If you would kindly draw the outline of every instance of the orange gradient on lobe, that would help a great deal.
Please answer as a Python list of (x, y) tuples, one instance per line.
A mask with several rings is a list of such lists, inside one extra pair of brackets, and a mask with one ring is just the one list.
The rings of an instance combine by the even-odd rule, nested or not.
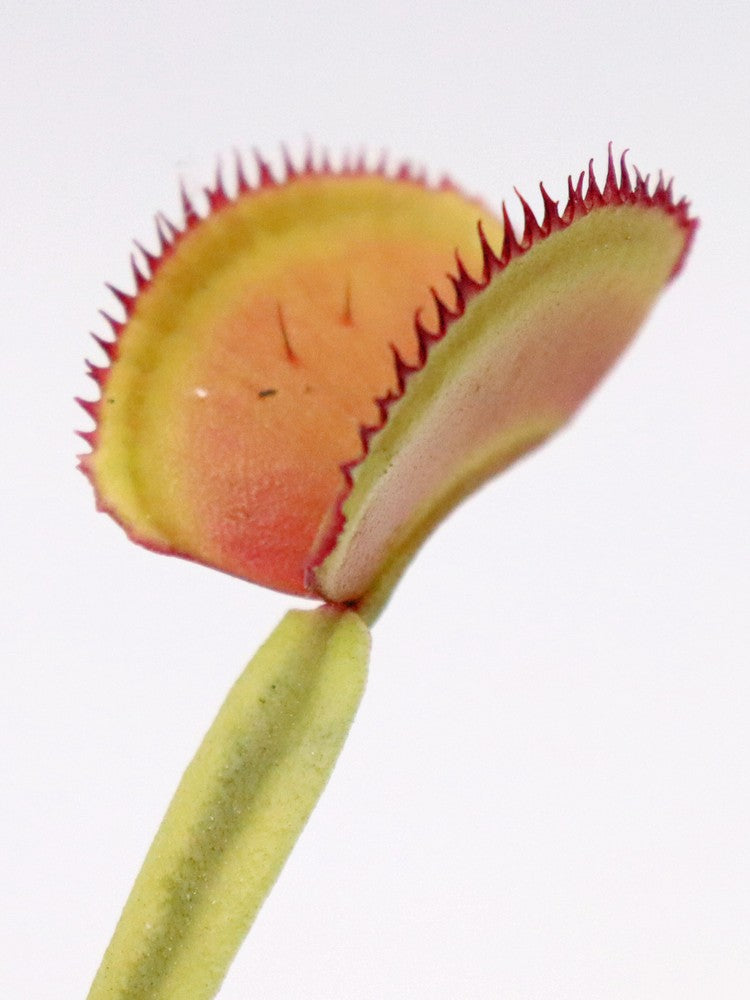
[(379, 177), (322, 176), (296, 179), (287, 185), (242, 196), (185, 234), (138, 300), (119, 342), (119, 356), (105, 384), (95, 451), (89, 464), (101, 501), (140, 542), (186, 556), (280, 590), (305, 594), (304, 571), (319, 528), (342, 487), (340, 465), (361, 450), (360, 425), (377, 417), (376, 399), (397, 386), (391, 344), (407, 359), (417, 360), (414, 312), (421, 307), (431, 319), (430, 285), (450, 302), (456, 248), (476, 270), (482, 267), (475, 227), (479, 219), (499, 238), (503, 227), (477, 204), (448, 189), (430, 190), (420, 184)]
[[(194, 404), (183, 412), (184, 451), (179, 466), (180, 490), (192, 500), (197, 521), (202, 525), (205, 558), (239, 575), (261, 580), (277, 589), (304, 591), (303, 570), (321, 521), (341, 489), (340, 465), (360, 450), (360, 424), (376, 418), (375, 398), (396, 386), (390, 341), (407, 357), (417, 357), (413, 325), (414, 289), (427, 289), (432, 275), (444, 275), (450, 263), (444, 251), (425, 251), (416, 260), (411, 247), (383, 244), (299, 260), (259, 286), (250, 283), (229, 312), (210, 324), (198, 354), (192, 358), (193, 380), (202, 382)], [(372, 271), (372, 254), (383, 258), (383, 271)]]

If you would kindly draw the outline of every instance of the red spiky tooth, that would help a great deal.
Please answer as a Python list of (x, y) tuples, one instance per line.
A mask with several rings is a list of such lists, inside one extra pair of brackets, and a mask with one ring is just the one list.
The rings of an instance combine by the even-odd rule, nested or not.
[(109, 368), (105, 367), (99, 366), (87, 359), (85, 363), (87, 370), (87, 375), (94, 380), (99, 387), (103, 386), (109, 372)]
[(283, 166), (284, 181), (287, 182), (292, 181), (297, 178), (298, 172), (292, 158), (288, 148), (286, 144), (282, 144), (281, 151)]
[(116, 319), (104, 310), (99, 310), (100, 314), (110, 326), (117, 341), (120, 336), (125, 325), (125, 323)]
[(414, 324), (418, 347), (418, 357), (420, 365), (424, 365), (427, 359), (430, 341), (434, 336), (423, 325), (421, 319), (421, 308), (415, 311)]
[(521, 243), (527, 249), (535, 240), (544, 235), (542, 230), (533, 211), (528, 203), (520, 193), (517, 188), (513, 188), (515, 193), (520, 202), (522, 208), (524, 220), (524, 228)]
[(92, 332), (91, 336), (106, 355), (109, 361), (112, 362), (117, 358), (117, 342), (106, 340), (103, 338)]
[(587, 190), (584, 199), (587, 208), (601, 207), (605, 204), (605, 200), (596, 180), (593, 162), (593, 159), (589, 161), (588, 172), (588, 181)]
[(224, 198), (221, 193), (214, 188), (205, 186), (203, 192), (207, 200), (210, 213), (218, 212), (221, 209), (228, 199)]
[(253, 154), (258, 171), (258, 184), (259, 188), (263, 189), (276, 187), (276, 180), (267, 161), (263, 158), (257, 150), (253, 150)]
[(105, 285), (121, 304), (125, 312), (126, 317), (130, 318), (136, 299), (136, 297), (123, 291), (110, 283), (106, 283)]
[(98, 423), (100, 404), (100, 400), (93, 401), (84, 399), (80, 397), (75, 397), (75, 401), (95, 423)]
[(131, 254), (130, 262), (136, 289), (136, 295), (142, 291), (148, 284), (148, 280), (138, 267), (134, 254)]
[(251, 190), (245, 171), (242, 156), (236, 149), (234, 154), (235, 168), (235, 172), (237, 192), (237, 196), (243, 195)]
[(568, 197), (567, 202), (561, 216), (562, 228), (566, 228), (575, 218), (586, 214), (588, 210), (583, 197), (583, 187), (585, 174), (582, 171), (575, 186), (574, 186), (571, 174), (568, 177), (567, 183)]
[(697, 222), (690, 217), (690, 207), (691, 203), (683, 196), (676, 205), (674, 209), (674, 213), (682, 225), (689, 230), (688, 250), (697, 227)]
[[(96, 443), (96, 429), (88, 431), (75, 430), (75, 434), (79, 437), (93, 450)], [(85, 474), (89, 475), (90, 453), (77, 455), (79, 461), (78, 466)]]
[(436, 332), (432, 332), (424, 326), (421, 316), (422, 311), (420, 307), (415, 313), (414, 320), (414, 326), (417, 340), (419, 363), (421, 367), (425, 364), (432, 345), (441, 339), (442, 335), (440, 331)]
[(607, 172), (606, 173), (605, 182), (601, 191), (601, 197), (605, 203), (616, 203), (621, 200), (620, 195), (621, 194), (614, 160), (612, 143), (610, 142), (608, 148)]
[(378, 410), (379, 418), (379, 423), (381, 427), (385, 424), (388, 416), (388, 403), (389, 395), (382, 397), (377, 397), (375, 400), (375, 404)]
[(383, 425), (387, 419), (388, 414), (392, 405), (400, 399), (398, 392), (390, 388), (384, 395), (376, 398), (375, 403), (380, 413)]
[(308, 141), (303, 161), (301, 172), (302, 176), (310, 177), (314, 176), (316, 172), (314, 161), (314, 154), (312, 144)]
[(651, 197), (652, 202), (659, 207), (663, 207), (666, 205), (665, 196), (665, 182), (663, 172), (664, 171), (660, 170), (658, 176), (656, 187)]
[(413, 366), (407, 363), (402, 357), (398, 349), (394, 344), (389, 344), (393, 359), (396, 378), (400, 395), (404, 393), (409, 376), (419, 369), (418, 365)]
[(211, 213), (221, 210), (225, 205), (229, 204), (230, 200), (224, 185), (222, 173), (221, 163), (218, 163), (213, 187), (204, 187), (204, 193), (208, 201), (209, 209)]
[(454, 319), (458, 314), (458, 312), (453, 312), (439, 295), (435, 288), (431, 286), (430, 292), (436, 311), (438, 326), (436, 334), (438, 338), (443, 336), (450, 320)]
[(362, 445), (362, 454), (365, 455), (370, 451), (370, 444), (374, 436), (383, 429), (384, 423), (380, 420), (374, 424), (361, 425), (359, 429), (360, 440)]
[(522, 248), (518, 241), (511, 221), (508, 213), (506, 203), (502, 202), (502, 216), (504, 228), (504, 232), (502, 249), (500, 257), (500, 264), (503, 268), (515, 257), (521, 252)]
[(468, 271), (458, 250), (456, 250), (454, 255), (456, 264), (458, 280), (460, 290), (461, 300), (465, 301), (466, 296), (470, 295), (480, 287), (480, 283), (475, 280)]
[(465, 298), (461, 282), (460, 277), (449, 273), (446, 276), (450, 283), (454, 291), (455, 299), (455, 304), (454, 315), (460, 315), (465, 310)]
[(188, 194), (184, 181), (182, 181), (180, 187), (180, 198), (184, 221), (183, 225), (185, 231), (193, 229), (200, 221), (200, 217), (195, 207)]
[(222, 163), (220, 159), (217, 163), (214, 181), (214, 195), (223, 199), (224, 203), (230, 201), (224, 180)]
[(579, 176), (575, 191), (577, 202), (579, 209), (583, 214), (587, 214), (589, 210), (589, 206), (584, 193), (584, 185), (586, 174), (583, 170)]
[(140, 242), (135, 239), (134, 244), (143, 257), (145, 261), (147, 269), (147, 273), (144, 280), (148, 280), (153, 274), (156, 266), (158, 266), (159, 258), (158, 256), (152, 253)]
[(359, 457), (340, 464), (339, 468), (344, 477), (350, 485), (353, 483), (353, 478), (352, 474), (354, 469), (360, 464), (361, 458)]
[(159, 245), (158, 262), (155, 266), (155, 270), (158, 268), (171, 246), (161, 214), (158, 212), (154, 219), (155, 228)]
[(640, 200), (645, 202), (649, 200), (648, 181), (648, 176), (644, 179), (637, 166), (633, 167), (636, 179), (634, 190), (634, 195), (636, 200)]
[(570, 174), (567, 179), (567, 199), (562, 214), (566, 229), (573, 217), (579, 213), (585, 214), (586, 208), (583, 199), (583, 194), (584, 172), (581, 172), (575, 185)]
[(330, 176), (333, 172), (328, 149), (323, 149), (321, 155), (321, 160), (319, 170), (318, 172), (324, 176)]
[(620, 163), (620, 194), (623, 202), (632, 200), (633, 195), (633, 191), (630, 174), (626, 161), (627, 149), (621, 154)]
[(413, 178), (410, 164), (407, 162), (402, 162), (393, 174), (395, 181), (407, 182), (411, 182)]
[(479, 221), (477, 227), (482, 257), (482, 265), (483, 269), (482, 284), (487, 284), (493, 271), (500, 266), (500, 260), (496, 255), (491, 247), (486, 235), (481, 221)]
[(559, 202), (551, 198), (546, 189), (543, 183), (540, 183), (540, 189), (543, 201), (544, 209), (544, 213), (542, 227), (543, 234), (548, 235), (561, 229), (563, 224), (558, 211)]
[(670, 275), (671, 280), (675, 278), (681, 271), (692, 246), (698, 227), (698, 220), (689, 216), (689, 201), (683, 197), (679, 201), (674, 214), (683, 230), (686, 234), (684, 245), (682, 251), (675, 264)]
[(157, 217), (157, 229), (159, 237), (163, 244), (163, 256), (173, 250), (175, 244), (182, 235), (181, 230), (163, 213), (159, 213)]

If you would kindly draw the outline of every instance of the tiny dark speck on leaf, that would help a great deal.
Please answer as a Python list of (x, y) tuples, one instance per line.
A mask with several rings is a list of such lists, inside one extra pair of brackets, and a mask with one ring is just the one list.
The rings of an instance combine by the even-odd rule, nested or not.
[(276, 394), (278, 390), (270, 388), (272, 389), (265, 389), (258, 392), (258, 398), (264, 398), (272, 396)]

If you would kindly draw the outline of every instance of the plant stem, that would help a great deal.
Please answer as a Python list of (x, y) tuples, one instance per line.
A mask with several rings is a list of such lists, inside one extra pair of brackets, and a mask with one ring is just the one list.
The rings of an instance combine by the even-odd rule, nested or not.
[(310, 611), (290, 611), (236, 682), (180, 783), (139, 874), (89, 994), (89, 1000), (209, 1000), (214, 997), (234, 955), (280, 871), (330, 775), (356, 711), (365, 685), (369, 645), (369, 629), (354, 612), (325, 607)]

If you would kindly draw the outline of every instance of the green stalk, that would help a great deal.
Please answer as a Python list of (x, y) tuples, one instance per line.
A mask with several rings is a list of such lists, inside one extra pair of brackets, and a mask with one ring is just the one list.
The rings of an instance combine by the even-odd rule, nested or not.
[(209, 1000), (214, 997), (237, 950), (291, 850), (330, 775), (359, 704), (365, 683), (369, 650), (369, 630), (356, 613), (324, 607), (312, 611), (290, 611), (240, 676), (182, 779), (145, 860), (90, 991), (88, 1000)]

